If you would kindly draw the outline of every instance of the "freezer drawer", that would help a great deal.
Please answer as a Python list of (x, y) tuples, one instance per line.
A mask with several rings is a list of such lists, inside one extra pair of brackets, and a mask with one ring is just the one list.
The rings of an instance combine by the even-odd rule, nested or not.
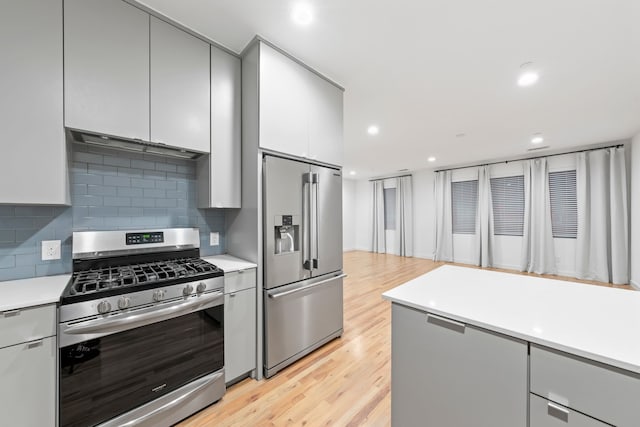
[(342, 334), (343, 322), (343, 273), (333, 273), (328, 275), (271, 290), (266, 290), (264, 295), (265, 313), (265, 370), (267, 378), (289, 364), (302, 357), (321, 345)]

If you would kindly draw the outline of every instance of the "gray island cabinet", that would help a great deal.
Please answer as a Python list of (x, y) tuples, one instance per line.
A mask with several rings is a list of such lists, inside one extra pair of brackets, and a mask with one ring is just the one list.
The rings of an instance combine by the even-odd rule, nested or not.
[(555, 280), (460, 267), (444, 266), (387, 292), (382, 296), (392, 302), (392, 376), (391, 381), (392, 425), (396, 427), (426, 426), (449, 427), (636, 427), (640, 425), (640, 345), (635, 337), (640, 326), (640, 292), (591, 286)]

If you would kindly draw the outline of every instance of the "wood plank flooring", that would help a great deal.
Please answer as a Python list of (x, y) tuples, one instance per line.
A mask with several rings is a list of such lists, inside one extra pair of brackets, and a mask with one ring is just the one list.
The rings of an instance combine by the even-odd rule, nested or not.
[(391, 315), (390, 304), (380, 298), (383, 292), (429, 271), (443, 264), (428, 260), (365, 252), (346, 252), (344, 256), (344, 269), (348, 276), (344, 285), (344, 335), (333, 341), (285, 369), (271, 379), (260, 381), (247, 379), (231, 387), (222, 400), (179, 424), (180, 427), (229, 426), (247, 427), (278, 426), (341, 426), (390, 426), (390, 397)]

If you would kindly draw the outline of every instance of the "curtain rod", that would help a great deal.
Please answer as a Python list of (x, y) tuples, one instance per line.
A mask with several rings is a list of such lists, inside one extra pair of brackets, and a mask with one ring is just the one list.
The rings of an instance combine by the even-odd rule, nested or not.
[(543, 155), (510, 160), (497, 161), (493, 162), (486, 163), (474, 165), (464, 166), (442, 169), (435, 170), (435, 172), (449, 171), (454, 170), (462, 169), (492, 165), (513, 162), (543, 158), (548, 157), (558, 156), (599, 150), (610, 148), (616, 148), (623, 147), (625, 144), (617, 144), (615, 145), (585, 149), (566, 152), (562, 153)]
[(406, 175), (391, 176), (382, 178), (370, 179), (369, 182), (378, 181), (382, 180), (398, 178), (406, 177), (410, 177), (413, 175), (411, 174), (404, 174)]

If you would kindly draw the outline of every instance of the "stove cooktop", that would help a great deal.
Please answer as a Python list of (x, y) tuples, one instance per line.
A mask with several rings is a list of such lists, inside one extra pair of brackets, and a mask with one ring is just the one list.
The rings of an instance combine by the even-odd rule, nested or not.
[(62, 296), (62, 304), (89, 300), (164, 286), (196, 281), (221, 276), (225, 274), (216, 266), (196, 257), (179, 258), (130, 264), (107, 266), (74, 271), (70, 282)]

